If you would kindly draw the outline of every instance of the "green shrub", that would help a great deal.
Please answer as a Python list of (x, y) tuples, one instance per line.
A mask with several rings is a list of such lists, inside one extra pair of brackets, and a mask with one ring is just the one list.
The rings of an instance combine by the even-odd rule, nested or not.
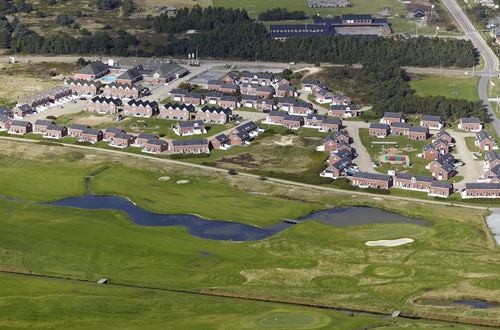
[(201, 154), (175, 154), (168, 156), (172, 159), (181, 159), (198, 158), (209, 158), (211, 154), (207, 153), (203, 153)]

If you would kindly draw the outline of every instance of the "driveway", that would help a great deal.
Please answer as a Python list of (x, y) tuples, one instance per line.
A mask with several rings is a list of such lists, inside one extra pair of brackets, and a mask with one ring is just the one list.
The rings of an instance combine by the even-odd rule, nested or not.
[(69, 102), (62, 105), (62, 108), (55, 107), (42, 112), (33, 114), (23, 119), (34, 124), (36, 120), (41, 119), (46, 119), (47, 116), (53, 116), (58, 117), (62, 115), (80, 112), (84, 110), (88, 102), (82, 100), (76, 99), (76, 103)]
[(358, 155), (354, 162), (358, 166), (361, 171), (373, 173), (379, 173), (373, 168), (370, 155), (362, 143), (359, 134), (359, 128), (369, 128), (369, 123), (358, 121), (343, 121), (343, 124), (350, 137), (352, 138), (352, 145), (356, 151)]
[(465, 163), (465, 165), (457, 168), (459, 175), (464, 177), (464, 179), (458, 183), (454, 184), (457, 189), (465, 188), (465, 183), (476, 182), (479, 177), (483, 174), (483, 161), (474, 160), (472, 156), (472, 152), (468, 150), (465, 140), (465, 137), (474, 137), (476, 134), (472, 133), (452, 132), (448, 132), (455, 138), (456, 144), (455, 149), (456, 153), (456, 157)]
[(236, 114), (243, 118), (244, 121), (251, 121), (249, 120), (255, 121), (255, 122), (266, 118), (268, 114), (261, 112), (241, 111), (236, 111), (238, 110), (234, 111), (233, 110), (233, 114)]

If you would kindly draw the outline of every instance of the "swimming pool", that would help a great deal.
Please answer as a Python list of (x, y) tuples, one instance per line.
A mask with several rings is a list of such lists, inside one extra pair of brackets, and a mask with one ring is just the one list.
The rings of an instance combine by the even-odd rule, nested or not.
[(104, 77), (100, 80), (104, 82), (109, 82), (111, 83), (116, 81), (117, 77)]

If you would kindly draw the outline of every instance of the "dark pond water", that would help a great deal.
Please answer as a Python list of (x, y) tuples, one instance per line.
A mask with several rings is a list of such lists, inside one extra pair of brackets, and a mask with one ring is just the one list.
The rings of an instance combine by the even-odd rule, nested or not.
[(500, 304), (495, 303), (493, 302), (489, 302), (481, 300), (451, 300), (429, 299), (419, 299), (417, 302), (423, 305), (440, 306), (453, 306), (460, 305), (470, 307), (476, 309), (487, 309), (491, 308), (500, 307)]
[[(293, 224), (281, 222), (262, 228), (236, 222), (211, 220), (206, 220), (197, 216), (186, 214), (159, 214), (150, 212), (135, 205), (125, 198), (114, 196), (101, 196), (87, 195), (79, 197), (73, 197), (47, 204), (52, 206), (73, 207), (90, 210), (103, 209), (111, 209), (125, 212), (135, 224), (146, 226), (182, 226), (188, 229), (191, 235), (207, 239), (235, 241), (244, 241), (261, 240), (287, 229)], [(404, 217), (400, 215), (376, 209), (364, 207), (344, 207), (316, 212), (296, 220), (300, 222), (313, 219), (334, 226), (348, 226), (379, 223), (408, 223), (426, 226), (431, 225), (423, 221)]]

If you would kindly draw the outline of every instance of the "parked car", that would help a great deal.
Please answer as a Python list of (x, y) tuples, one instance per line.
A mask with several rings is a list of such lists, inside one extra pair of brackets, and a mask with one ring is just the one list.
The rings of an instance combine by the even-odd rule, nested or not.
[(477, 159), (481, 156), (476, 153), (473, 153), (472, 155), (473, 159)]
[(460, 161), (454, 164), (457, 166), (463, 166), (466, 164), (462, 161)]
[(379, 166), (380, 165), (376, 162), (372, 162), (372, 166), (375, 167)]

